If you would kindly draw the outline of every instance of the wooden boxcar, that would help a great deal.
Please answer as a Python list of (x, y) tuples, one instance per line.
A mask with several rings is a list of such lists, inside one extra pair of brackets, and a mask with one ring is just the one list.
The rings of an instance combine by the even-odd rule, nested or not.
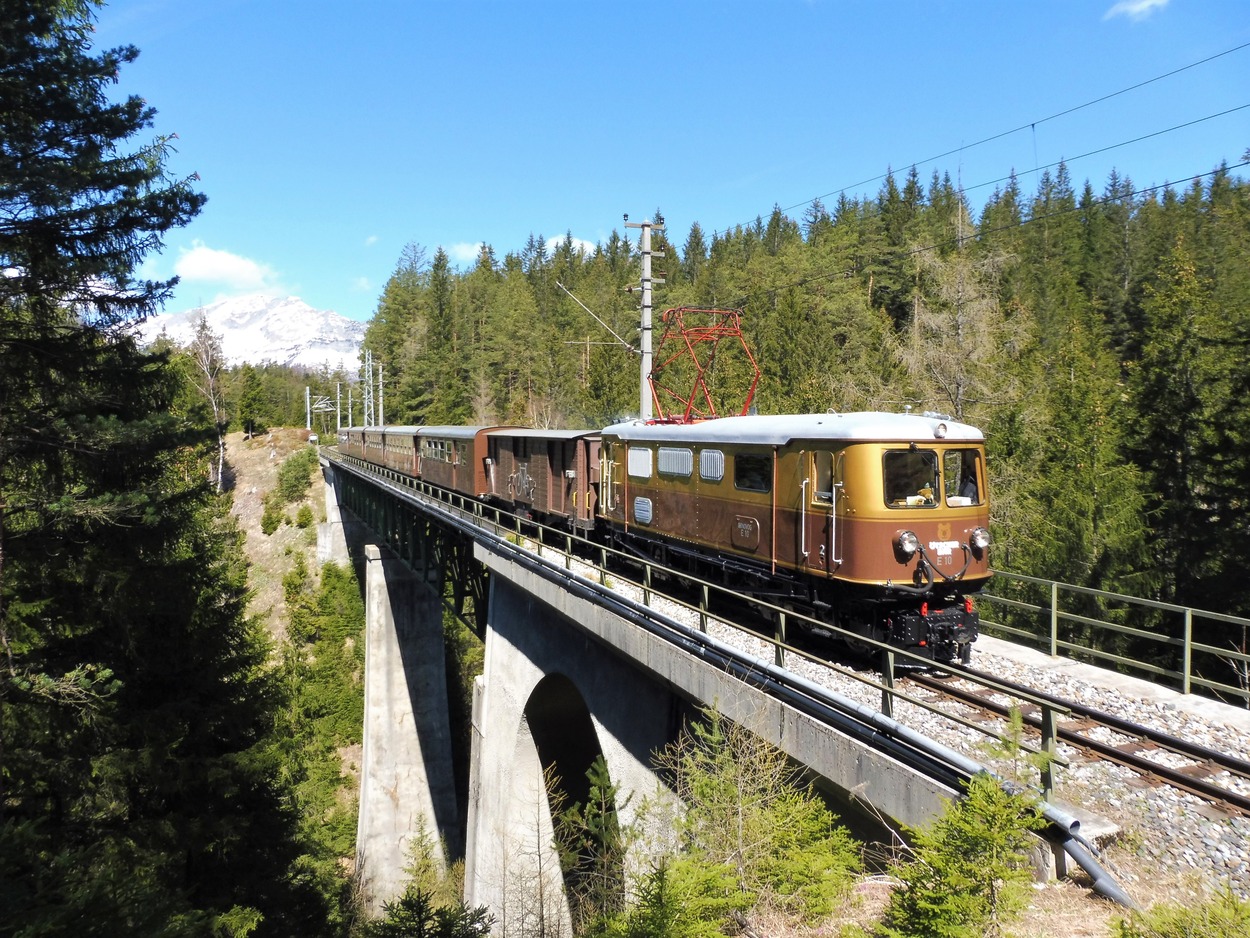
[(599, 457), (600, 435), (598, 430), (517, 429), (492, 430), (487, 437), (487, 481), (489, 494), (495, 501), (527, 511), (534, 518), (550, 523), (561, 522), (583, 530), (594, 527), (599, 477)]

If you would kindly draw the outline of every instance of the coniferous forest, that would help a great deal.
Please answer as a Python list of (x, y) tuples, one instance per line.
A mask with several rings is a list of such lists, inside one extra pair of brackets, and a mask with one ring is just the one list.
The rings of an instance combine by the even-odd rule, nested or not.
[[(760, 413), (914, 409), (941, 412), (983, 428), (989, 440), (996, 568), (1242, 615), (1250, 613), (1250, 580), (1242, 574), (1250, 467), (1250, 187), (1236, 172), (1245, 162), (1179, 184), (1138, 188), (1127, 174), (1077, 184), (1063, 165), (1038, 173), (1030, 191), (1015, 177), (980, 206), (971, 205), (946, 174), (887, 173), (876, 196), (810, 203), (797, 219), (780, 210), (716, 233), (694, 222), (682, 238), (670, 229), (652, 239), (666, 283), (655, 295), (657, 345), (666, 306), (742, 308), (744, 333), (763, 371), (755, 401)], [(637, 343), (639, 246), (616, 233), (589, 253), (578, 250), (571, 236), (552, 244), (539, 235), (501, 258), (486, 244), (469, 270), (452, 269), (446, 252), (409, 245), (383, 292), (365, 342), (388, 371), (388, 423), (500, 422), (573, 427), (600, 426), (638, 412), (638, 360), (607, 331)], [(741, 354), (717, 359), (710, 376), (714, 394), (740, 404), (749, 381)]]

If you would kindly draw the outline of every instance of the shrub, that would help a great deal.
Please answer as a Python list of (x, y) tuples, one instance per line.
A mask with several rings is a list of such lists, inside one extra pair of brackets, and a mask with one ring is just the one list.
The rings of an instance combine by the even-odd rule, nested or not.
[(952, 803), (931, 828), (913, 832), (912, 858), (897, 871), (902, 886), (893, 893), (877, 935), (889, 938), (979, 938), (1003, 934), (1003, 926), (1027, 903), (1027, 884), (1032, 877), (1027, 853), (1031, 843), (1031, 832), (1039, 828), (1041, 819), (1035, 800), (1026, 795), (1009, 793), (994, 777), (983, 774), (970, 779), (964, 797)]
[(1240, 899), (1227, 886), (1223, 891), (1195, 906), (1183, 906), (1176, 904), (1163, 904), (1145, 912), (1133, 912), (1127, 920), (1119, 920), (1112, 925), (1115, 938), (1238, 938), (1250, 934), (1250, 901)]

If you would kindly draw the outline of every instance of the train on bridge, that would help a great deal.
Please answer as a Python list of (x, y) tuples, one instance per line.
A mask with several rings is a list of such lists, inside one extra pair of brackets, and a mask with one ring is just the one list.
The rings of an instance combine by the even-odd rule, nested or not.
[(886, 642), (939, 662), (968, 661), (980, 624), (972, 597), (989, 580), (989, 511), (983, 433), (941, 414), (859, 412), (776, 416), (743, 415), (692, 422), (628, 421), (596, 430), (560, 430), (499, 426), (405, 426), (344, 428), (338, 432), (339, 453), (602, 540), (616, 548), (656, 560), (676, 570), (731, 585), (734, 590), (811, 617), (858, 636)]

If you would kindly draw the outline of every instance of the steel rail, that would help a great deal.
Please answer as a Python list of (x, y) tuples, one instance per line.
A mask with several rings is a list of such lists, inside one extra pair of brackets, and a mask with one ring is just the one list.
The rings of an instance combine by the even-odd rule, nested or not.
[[(1059, 724), (1056, 736), (1061, 740), (1146, 775), (1157, 777), (1172, 786), (1250, 817), (1250, 797), (1211, 782), (1188, 775), (1184, 770), (1161, 764), (1117, 745), (1089, 738), (1072, 727)], [(1021, 685), (1014, 685), (1034, 696), (1045, 696), (1071, 709), (1073, 713), (1097, 724), (1201, 763), (1209, 763), (1240, 777), (1250, 778), (1250, 763), (1237, 757), (1195, 744), (1163, 732), (1078, 703), (1047, 695)], [(926, 675), (908, 675), (907, 680), (1004, 717), (1008, 716), (1011, 708), (989, 700), (974, 691), (950, 686), (944, 679)], [(1041, 720), (1031, 715), (1022, 713), (1025, 724), (1040, 730)]]

